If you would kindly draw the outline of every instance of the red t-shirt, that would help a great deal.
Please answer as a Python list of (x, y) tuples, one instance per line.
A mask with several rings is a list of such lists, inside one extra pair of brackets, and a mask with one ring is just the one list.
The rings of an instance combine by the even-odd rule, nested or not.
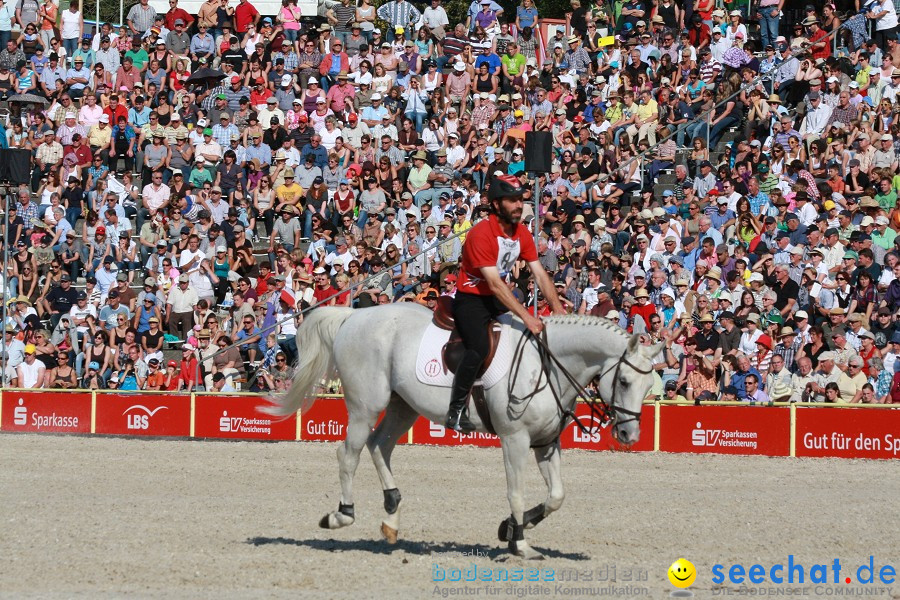
[(255, 17), (259, 14), (255, 7), (249, 2), (245, 2), (243, 3), (239, 3), (234, 12), (235, 20), (235, 31), (241, 33), (245, 33)]
[(506, 276), (520, 257), (529, 262), (539, 260), (532, 235), (523, 224), (519, 223), (513, 237), (508, 237), (503, 231), (495, 214), (486, 219), (480, 222), (467, 232), (465, 245), (464, 245), (457, 289), (465, 293), (481, 295), (494, 295), (487, 282), (481, 276), (480, 268), (491, 266), (496, 266), (502, 278)]
[(636, 317), (641, 317), (644, 321), (646, 330), (650, 330), (650, 317), (656, 313), (656, 307), (652, 304), (648, 302), (646, 305), (635, 304), (630, 311), (629, 316), (632, 320)]
[(184, 22), (186, 28), (194, 21), (194, 17), (189, 13), (183, 9), (179, 8), (175, 8), (166, 12), (165, 18), (166, 28), (170, 30), (174, 30), (175, 24), (175, 20), (180, 19)]
[(182, 381), (186, 387), (192, 384), (197, 385), (198, 382), (193, 379), (197, 373), (198, 364), (196, 359), (192, 356), (189, 361), (182, 360), (180, 366), (180, 376)]
[(330, 285), (326, 287), (322, 288), (317, 285), (314, 289), (314, 297), (316, 302), (322, 301), (326, 301), (337, 293), (337, 289)]
[(808, 42), (812, 44), (825, 41), (824, 47), (813, 49), (811, 53), (813, 60), (821, 58), (824, 60), (830, 57), (831, 53), (831, 44), (827, 42), (828, 33), (820, 27), (815, 34), (811, 35), (808, 39)]

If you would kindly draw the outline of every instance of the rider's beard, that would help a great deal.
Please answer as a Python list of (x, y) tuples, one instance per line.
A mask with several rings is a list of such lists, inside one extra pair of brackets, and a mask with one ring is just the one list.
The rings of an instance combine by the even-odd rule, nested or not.
[(521, 207), (516, 208), (510, 211), (505, 209), (503, 204), (501, 201), (498, 205), (497, 215), (500, 220), (513, 225), (517, 225), (521, 220), (523, 211)]

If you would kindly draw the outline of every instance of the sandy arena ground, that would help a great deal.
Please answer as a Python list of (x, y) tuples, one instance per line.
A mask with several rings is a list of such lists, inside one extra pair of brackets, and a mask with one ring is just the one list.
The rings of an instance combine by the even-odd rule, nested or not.
[[(665, 577), (668, 566), (681, 555), (694, 562), (700, 575), (692, 589), (696, 598), (726, 597), (740, 586), (718, 589), (709, 581), (712, 564), (786, 562), (789, 553), (805, 564), (841, 562), (854, 568), (874, 554), (876, 566), (900, 563), (895, 511), (900, 490), (897, 465), (886, 461), (813, 460), (684, 455), (565, 452), (562, 465), (569, 495), (561, 511), (527, 533), (532, 545), (547, 554), (546, 561), (530, 563), (508, 558), (496, 537), (497, 524), (508, 514), (500, 450), (400, 446), (394, 456), (394, 468), (404, 500), (400, 544), (390, 548), (380, 541), (382, 495), (371, 460), (365, 453), (357, 475), (356, 524), (340, 531), (319, 530), (317, 520), (337, 505), (339, 494), (334, 444), (172, 441), (0, 434), (0, 597), (335, 598), (425, 598), (467, 592), (466, 584), (433, 582), (434, 567), (537, 568), (582, 570), (616, 569), (616, 586), (644, 586), (615, 596), (667, 598), (674, 589)], [(563, 588), (529, 589), (523, 584), (496, 584), (498, 596), (571, 596), (599, 583), (567, 583)], [(544, 487), (536, 468), (532, 472), (529, 505), (544, 499)], [(627, 582), (626, 570), (647, 573), (645, 582)], [(473, 585), (467, 597), (489, 595), (484, 583)], [(900, 598), (898, 583), (874, 598)], [(487, 555), (476, 557), (441, 554), (461, 552)]]

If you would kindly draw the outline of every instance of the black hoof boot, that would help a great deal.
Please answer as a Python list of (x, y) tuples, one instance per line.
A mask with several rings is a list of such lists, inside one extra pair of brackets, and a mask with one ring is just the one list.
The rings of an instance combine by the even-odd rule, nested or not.
[(507, 526), (506, 531), (506, 536), (508, 543), (508, 548), (511, 553), (515, 555), (519, 555), (520, 551), (518, 542), (524, 541), (524, 525), (519, 525), (511, 515), (505, 522)]
[(500, 524), (498, 531), (498, 538), (500, 542), (507, 542), (508, 540), (509, 518), (503, 520)]

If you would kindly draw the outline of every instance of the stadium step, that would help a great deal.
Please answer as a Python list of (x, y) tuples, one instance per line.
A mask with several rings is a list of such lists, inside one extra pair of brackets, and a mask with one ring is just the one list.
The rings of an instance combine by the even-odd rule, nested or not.
[(665, 173), (659, 175), (657, 179), (657, 183), (661, 185), (665, 184), (666, 185), (671, 185), (675, 183), (676, 177), (674, 173), (671, 174)]

